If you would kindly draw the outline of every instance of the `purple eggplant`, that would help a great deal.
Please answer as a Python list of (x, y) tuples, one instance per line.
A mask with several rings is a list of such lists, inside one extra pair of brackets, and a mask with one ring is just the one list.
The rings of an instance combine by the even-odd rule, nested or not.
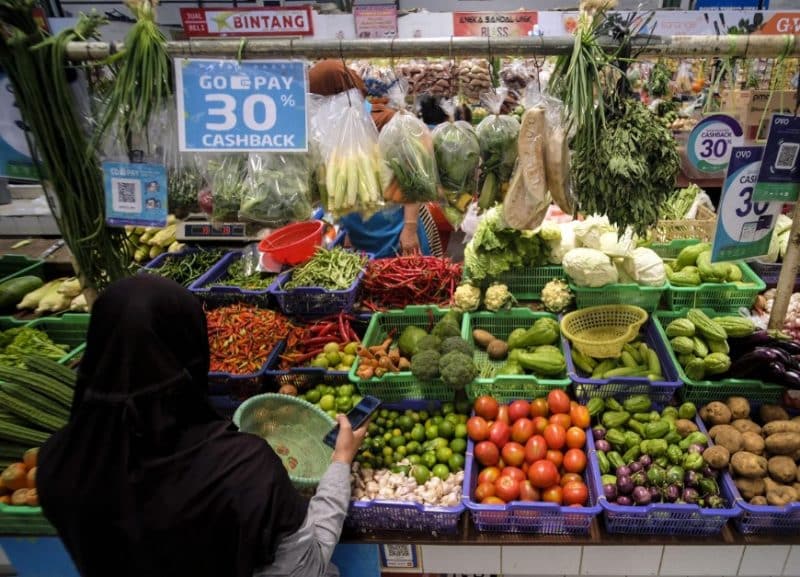
[(791, 340), (781, 340), (775, 339), (771, 346), (778, 348), (786, 352), (790, 355), (800, 355), (800, 345), (797, 341)]
[(768, 347), (758, 347), (753, 351), (758, 357), (770, 361), (778, 361), (782, 364), (790, 363), (792, 359), (788, 352), (774, 346)]
[(633, 503), (630, 497), (623, 495), (621, 495), (617, 497), (616, 502), (617, 505), (626, 506), (631, 506)]
[(632, 474), (642, 471), (643, 467), (641, 463), (637, 461), (631, 462), (628, 466)]
[(631, 480), (635, 486), (640, 485), (647, 485), (648, 483), (647, 474), (641, 470), (631, 474)]
[(783, 376), (783, 381), (780, 383), (788, 388), (796, 389), (800, 389), (800, 371), (792, 369), (786, 369)]
[(696, 504), (700, 498), (700, 496), (697, 490), (691, 487), (687, 487), (683, 490), (681, 498), (684, 502), (691, 504)]
[(695, 443), (690, 445), (688, 449), (688, 453), (693, 453), (702, 454), (705, 450), (706, 446), (699, 444)]
[(650, 504), (651, 500), (651, 496), (650, 492), (646, 487), (642, 486), (636, 486), (633, 491), (632, 496), (633, 500), (636, 505), (644, 506)]
[(614, 484), (607, 484), (603, 486), (604, 495), (608, 501), (612, 501), (616, 500), (617, 496), (617, 486)]
[(783, 382), (786, 370), (785, 366), (779, 361), (769, 361), (766, 365), (762, 365), (762, 371), (766, 376), (765, 380), (769, 380), (773, 382)]
[(592, 434), (595, 441), (597, 441), (605, 439), (606, 429), (600, 426), (595, 426), (592, 430)]
[(681, 495), (681, 489), (676, 484), (670, 484), (665, 490), (663, 494), (665, 500), (669, 502), (675, 502)]
[(659, 487), (655, 486), (651, 486), (648, 490), (649, 490), (652, 502), (657, 502), (661, 500), (661, 491)]
[(717, 479), (720, 472), (713, 468), (706, 464), (701, 470), (702, 476)]
[(690, 470), (685, 472), (684, 479), (684, 484), (686, 488), (696, 488), (698, 484), (700, 479), (700, 475), (696, 471)]
[(616, 473), (618, 477), (628, 477), (631, 475), (631, 471), (629, 467), (627, 466), (623, 466), (616, 469)]
[(617, 481), (617, 490), (620, 495), (627, 495), (631, 494), (635, 486), (631, 479), (631, 477), (627, 476), (618, 476)]
[(597, 451), (602, 451), (606, 453), (613, 450), (609, 442), (605, 439), (595, 440), (595, 446)]
[(638, 461), (643, 467), (647, 468), (651, 466), (653, 461), (651, 456), (645, 454), (640, 457)]

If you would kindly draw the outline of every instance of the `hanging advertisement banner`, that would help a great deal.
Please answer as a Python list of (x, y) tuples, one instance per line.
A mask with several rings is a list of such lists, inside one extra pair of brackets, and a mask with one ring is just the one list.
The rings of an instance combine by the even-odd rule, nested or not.
[(106, 222), (113, 226), (132, 226), (161, 227), (166, 225), (168, 215), (167, 196), (167, 176), (165, 167), (160, 165), (133, 163), (102, 162), (106, 203)]
[(733, 147), (743, 144), (743, 129), (737, 120), (724, 114), (716, 114), (707, 117), (700, 121), (693, 129), (688, 137), (687, 148), (687, 154), (690, 164), (696, 169), (705, 173), (715, 173), (725, 170), (730, 160)]
[(23, 126), (20, 112), (14, 100), (13, 89), (8, 77), (5, 73), (0, 72), (0, 177), (23, 179), (38, 180), (39, 175), (33, 163)]
[(397, 10), (395, 6), (391, 5), (361, 5), (353, 7), (353, 14), (355, 22), (356, 38), (393, 38), (397, 36)]
[(536, 11), (527, 11), (522, 10), (503, 12), (499, 11), (473, 12), (453, 12), (453, 35), (461, 37), (526, 37), (531, 35), (538, 21), (538, 15)]
[(264, 37), (277, 36), (314, 36), (312, 13), (310, 6), (293, 8), (283, 7), (240, 9), (195, 8), (181, 8), (180, 13), (185, 33), (190, 37), (260, 36)]
[(786, 203), (797, 202), (800, 191), (800, 164), (798, 160), (800, 153), (800, 117), (792, 115), (774, 114), (771, 120), (768, 138), (760, 171), (753, 198), (760, 201), (778, 201)]

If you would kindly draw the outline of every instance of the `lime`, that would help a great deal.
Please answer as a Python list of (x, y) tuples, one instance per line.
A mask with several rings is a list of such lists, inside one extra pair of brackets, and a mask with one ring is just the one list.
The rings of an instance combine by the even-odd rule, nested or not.
[(393, 453), (393, 448), (389, 446), (385, 446), (382, 450), (382, 455), (383, 453), (384, 458), (388, 458), (392, 457)]
[(402, 436), (403, 433), (401, 429), (397, 428), (395, 428), (391, 431), (392, 433), (392, 435), (396, 437), (398, 436)]
[(330, 352), (326, 353), (324, 358), (326, 358), (330, 366), (334, 366), (338, 365), (341, 361), (341, 355), (337, 352)]
[(463, 469), (465, 463), (465, 459), (463, 455), (459, 454), (454, 454), (448, 461), (448, 466), (450, 470), (455, 472)]
[(325, 411), (328, 416), (335, 420), (337, 416), (337, 412), (334, 410), (328, 410), (326, 411)]
[(400, 415), (401, 414), (397, 411), (390, 411), (389, 414), (389, 418), (393, 420), (396, 420)]
[(352, 398), (353, 406), (357, 406), (363, 399), (363, 397), (359, 395), (353, 395)]
[(430, 478), (431, 474), (429, 468), (423, 464), (416, 464), (411, 470), (411, 474), (415, 480), (418, 485), (424, 485)]
[(370, 435), (374, 435), (378, 433), (379, 428), (377, 424), (373, 422), (369, 422), (371, 423), (368, 426), (368, 432)]
[(319, 402), (320, 408), (325, 411), (331, 411), (335, 409), (336, 404), (336, 400), (334, 396), (330, 394), (326, 394), (322, 396)]
[(320, 391), (316, 389), (312, 389), (306, 393), (305, 398), (309, 403), (315, 404), (319, 403), (322, 395), (321, 395)]
[(460, 414), (465, 416), (470, 413), (471, 408), (470, 404), (466, 399), (462, 399), (455, 402), (455, 411)]
[(348, 355), (355, 355), (358, 351), (358, 343), (354, 342), (351, 342), (346, 344), (343, 350), (344, 353)]
[(468, 416), (464, 414), (459, 414), (458, 417), (458, 423), (462, 424), (466, 424), (467, 420), (468, 420)]
[(381, 449), (385, 446), (386, 442), (384, 438), (380, 436), (375, 438), (372, 442), (373, 446), (377, 449)]
[(346, 354), (342, 356), (341, 364), (350, 368), (354, 362), (356, 358), (355, 355), (350, 354)]
[(431, 425), (426, 428), (425, 433), (426, 438), (430, 440), (436, 439), (439, 435), (439, 431), (437, 426), (435, 425)]
[(426, 439), (425, 431), (425, 427), (420, 424), (415, 424), (411, 431), (411, 438), (415, 441), (421, 442)]
[(393, 436), (389, 442), (389, 446), (395, 449), (404, 445), (405, 445), (405, 441), (404, 437), (400, 436)]
[(402, 415), (397, 419), (396, 424), (401, 430), (405, 432), (407, 431), (411, 431), (414, 426), (413, 420), (407, 415)]
[(443, 404), (441, 410), (444, 415), (446, 415), (450, 414), (454, 412), (455, 408), (453, 404), (448, 402)]
[(454, 437), (455, 429), (454, 424), (446, 420), (438, 424), (438, 432), (440, 436), (446, 439), (450, 439)]
[(437, 415), (432, 418), (433, 423), (438, 425), (444, 421), (444, 417), (441, 415)]
[(466, 452), (467, 443), (465, 439), (459, 438), (455, 438), (450, 442), (449, 447), (456, 454), (462, 455)]
[(384, 427), (386, 423), (386, 421), (384, 417), (380, 416), (374, 420), (374, 421), (378, 427)]
[(415, 441), (411, 441), (406, 444), (406, 448), (407, 454), (414, 455), (421, 453), (421, 446), (419, 442)]
[(453, 450), (448, 447), (441, 447), (436, 450), (436, 454), (437, 462), (444, 464), (446, 464), (453, 455), (454, 454)]
[(350, 369), (350, 365), (346, 365), (346, 364), (341, 363), (331, 370), (334, 370), (340, 372), (348, 372)]
[(385, 419), (389, 417), (389, 411), (386, 409), (381, 409), (378, 414), (381, 417)]
[(326, 354), (332, 353), (336, 353), (338, 354), (340, 350), (338, 343), (334, 342), (330, 342), (332, 343), (327, 343), (323, 348), (323, 352)]
[(438, 437), (430, 442), (433, 451), (449, 446), (448, 440), (442, 437)]
[(407, 449), (405, 446), (401, 445), (401, 446), (395, 448), (395, 454), (398, 459), (401, 459), (407, 455)]
[(455, 427), (454, 433), (454, 437), (458, 439), (466, 439), (468, 433), (466, 425), (462, 423), (458, 423)]
[(392, 438), (393, 436), (391, 432), (386, 432), (385, 434), (384, 432), (383, 439), (387, 442), (389, 442)]
[(416, 465), (421, 463), (421, 456), (417, 454), (411, 454), (407, 456), (407, 460), (413, 465)]
[(336, 395), (340, 397), (352, 397), (355, 392), (355, 386), (350, 384), (340, 385), (336, 390)]
[(327, 368), (331, 365), (328, 360), (325, 356), (318, 356), (313, 359), (310, 364), (313, 367), (323, 368)]
[(409, 415), (412, 420), (414, 423), (418, 423), (420, 422), (420, 418), (419, 414), (412, 411), (411, 411)]
[(436, 465), (432, 469), (432, 474), (440, 479), (445, 480), (449, 477), (450, 471), (447, 465), (441, 463)]
[(323, 396), (326, 395), (335, 395), (335, 391), (334, 387), (327, 385), (320, 385), (318, 388)]
[(350, 397), (340, 397), (336, 399), (336, 409), (341, 413), (346, 413), (353, 408), (352, 402)]
[(458, 415), (454, 413), (449, 414), (445, 416), (445, 421), (454, 424), (454, 425), (459, 423), (459, 415)]
[(418, 413), (419, 419), (420, 421), (425, 422), (429, 418), (429, 414), (428, 412), (423, 410)]
[(427, 452), (422, 455), (422, 463), (427, 467), (431, 468), (437, 464), (436, 455), (434, 452)]

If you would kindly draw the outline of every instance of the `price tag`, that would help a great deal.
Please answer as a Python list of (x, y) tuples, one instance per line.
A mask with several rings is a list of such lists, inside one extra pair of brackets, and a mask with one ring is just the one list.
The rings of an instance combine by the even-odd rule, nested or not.
[(280, 61), (260, 60), (248, 61), (197, 59), (176, 59), (175, 64), (178, 113), (179, 143), (180, 151), (273, 151), (294, 152), (307, 150), (307, 73), (305, 64), (298, 61)]
[(767, 142), (757, 184), (755, 188), (754, 199), (758, 200), (788, 202), (797, 202), (800, 191), (800, 164), (798, 160), (800, 153), (800, 117), (782, 114), (774, 114), (771, 120)]
[(772, 233), (783, 203), (758, 202), (754, 198), (754, 188), (757, 181), (763, 154), (763, 147), (751, 147), (734, 147), (723, 188), (712, 252), (712, 262), (747, 259), (767, 254)]
[(724, 171), (730, 160), (733, 147), (742, 145), (743, 139), (743, 131), (737, 120), (727, 115), (717, 114), (705, 118), (698, 123), (689, 135), (687, 146), (687, 156), (692, 166), (699, 171), (707, 173), (713, 173)]
[(168, 213), (167, 200), (167, 177), (165, 167), (160, 165), (133, 163), (102, 162), (106, 206), (106, 222), (113, 226), (139, 226), (162, 227), (166, 225)]

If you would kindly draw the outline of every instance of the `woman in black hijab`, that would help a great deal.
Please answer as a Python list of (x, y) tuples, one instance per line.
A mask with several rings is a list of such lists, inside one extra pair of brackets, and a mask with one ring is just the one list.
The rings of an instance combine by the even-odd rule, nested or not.
[(353, 433), (346, 418), (339, 416), (341, 430), (332, 463), (310, 505), (296, 492), (280, 459), (263, 439), (239, 432), (211, 408), (207, 395), (209, 352), (204, 311), (190, 293), (172, 281), (150, 275), (141, 275), (112, 284), (96, 301), (90, 322), (87, 347), (79, 372), (69, 423), (41, 448), (37, 481), (40, 501), (47, 518), (54, 524), (82, 577), (136, 576), (251, 577), (255, 571), (264, 575), (325, 575), (350, 499), (349, 469), (366, 430)]

